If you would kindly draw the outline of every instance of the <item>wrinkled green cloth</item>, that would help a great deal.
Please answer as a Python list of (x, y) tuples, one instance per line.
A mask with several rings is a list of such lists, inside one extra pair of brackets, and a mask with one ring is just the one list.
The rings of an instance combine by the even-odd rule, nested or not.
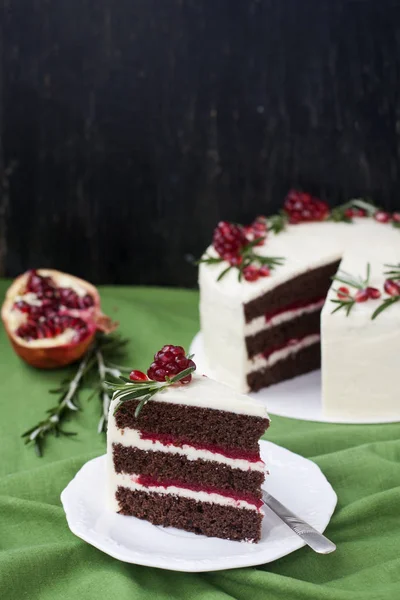
[[(253, 600), (330, 599), (395, 600), (400, 597), (400, 539), (399, 518), (400, 496), (400, 424), (351, 426), (307, 422), (275, 417), (267, 436), (272, 441), (314, 460), (323, 470), (338, 494), (338, 506), (326, 533), (337, 545), (337, 552), (326, 556), (317, 555), (307, 548), (303, 548), (275, 562), (257, 567), (198, 574), (180, 573), (121, 563), (77, 538), (69, 531), (60, 500), (61, 491), (86, 461), (105, 452), (105, 436), (95, 433), (100, 411), (98, 400), (81, 398), (82, 411), (66, 427), (79, 433), (75, 438), (49, 439), (43, 459), (22, 444), (21, 433), (38, 422), (57, 397), (47, 393), (62, 377), (61, 371), (45, 372), (28, 368), (11, 350), (5, 332), (0, 331), (1, 420), (0, 426), (0, 599), (5, 600), (63, 600), (71, 598), (91, 599), (114, 598), (119, 600), (200, 598)], [(155, 350), (167, 342), (188, 346), (198, 327), (198, 292), (152, 288), (108, 287), (101, 289), (104, 311), (120, 320), (122, 333), (131, 339), (129, 365), (144, 369)], [(1, 281), (0, 296), (4, 295), (8, 282)]]

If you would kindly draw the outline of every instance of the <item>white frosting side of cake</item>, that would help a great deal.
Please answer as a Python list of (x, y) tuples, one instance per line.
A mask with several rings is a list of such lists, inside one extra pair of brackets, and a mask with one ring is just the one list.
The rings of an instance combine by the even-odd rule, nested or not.
[(170, 444), (163, 444), (162, 442), (149, 439), (142, 439), (138, 430), (126, 428), (122, 430), (117, 429), (114, 422), (109, 429), (108, 436), (111, 444), (121, 444), (128, 447), (133, 446), (141, 450), (155, 452), (161, 452), (183, 456), (190, 461), (199, 460), (215, 462), (226, 465), (232, 468), (247, 471), (257, 471), (262, 472), (266, 469), (263, 461), (254, 462), (244, 459), (231, 458), (217, 452), (213, 452), (209, 450), (195, 448), (191, 445), (185, 444), (181, 447)]
[(111, 499), (113, 509), (118, 512), (119, 508), (118, 503), (115, 497), (115, 492), (119, 486), (125, 487), (133, 491), (141, 491), (151, 493), (156, 493), (164, 495), (171, 495), (195, 500), (199, 502), (205, 502), (242, 509), (253, 510), (262, 513), (262, 509), (244, 500), (237, 500), (231, 497), (221, 495), (217, 493), (210, 493), (203, 491), (195, 491), (185, 488), (173, 486), (163, 487), (154, 485), (146, 486), (142, 485), (135, 480), (139, 476), (113, 473), (111, 483), (112, 498)]
[[(332, 315), (336, 305), (330, 301), (338, 298), (334, 291), (340, 284), (334, 282), (330, 290), (321, 316), (323, 409), (326, 415), (352, 419), (353, 417), (369, 419), (397, 414), (399, 402), (398, 389), (398, 378), (400, 347), (400, 303), (396, 303), (379, 314), (375, 320), (371, 320), (371, 315), (387, 295), (383, 294), (382, 298), (354, 305), (348, 317), (343, 309)], [(400, 240), (396, 243), (375, 245), (372, 243), (361, 251), (352, 250), (346, 252), (341, 265), (342, 269), (354, 275), (365, 276), (367, 261), (371, 266), (370, 285), (382, 290), (386, 277), (384, 264), (396, 264), (400, 262)]]
[[(289, 225), (286, 230), (276, 235), (270, 233), (264, 246), (255, 249), (260, 255), (286, 258), (284, 264), (275, 268), (270, 277), (261, 278), (255, 282), (238, 281), (238, 269), (232, 269), (218, 282), (217, 277), (228, 264), (224, 263), (214, 265), (200, 264), (199, 273), (200, 299), (200, 320), (206, 357), (213, 373), (217, 379), (244, 393), (250, 391), (246, 379), (249, 367), (245, 342), (245, 338), (252, 324), (246, 324), (244, 318), (243, 305), (261, 296), (281, 284), (306, 272), (339, 260), (345, 251), (369, 246), (375, 248), (383, 244), (399, 247), (400, 241), (400, 231), (389, 224), (378, 223), (370, 218), (358, 218), (352, 223), (319, 222)], [(210, 246), (205, 254), (216, 257), (215, 250)]]

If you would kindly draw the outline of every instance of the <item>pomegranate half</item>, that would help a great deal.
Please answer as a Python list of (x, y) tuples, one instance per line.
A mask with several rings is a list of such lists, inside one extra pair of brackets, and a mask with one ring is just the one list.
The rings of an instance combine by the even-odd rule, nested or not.
[(110, 318), (102, 314), (100, 307), (100, 299), (97, 289), (88, 282), (60, 271), (48, 269), (30, 270), (18, 277), (8, 289), (1, 311), (1, 315), (7, 334), (16, 353), (31, 366), (46, 369), (61, 367), (80, 359), (87, 350), (98, 330), (108, 333), (114, 330), (117, 326)]

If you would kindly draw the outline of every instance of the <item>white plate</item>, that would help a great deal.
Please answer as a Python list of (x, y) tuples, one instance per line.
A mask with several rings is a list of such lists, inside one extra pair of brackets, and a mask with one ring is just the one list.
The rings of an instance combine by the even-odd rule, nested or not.
[[(106, 553), (119, 560), (131, 563), (179, 571), (195, 572), (220, 570), (268, 563), (303, 546), (303, 541), (266, 508), (261, 541), (257, 544), (236, 542), (196, 535), (173, 528), (158, 527), (134, 517), (122, 516), (112, 512), (106, 505), (106, 455), (88, 461), (63, 491), (61, 497), (69, 527), (74, 534)], [(273, 443), (262, 441), (260, 445), (261, 455), (270, 472), (265, 485), (266, 489), (296, 514), (322, 532), (328, 524), (337, 502), (336, 494), (316, 464)]]
[[(318, 370), (266, 388), (256, 393), (249, 393), (249, 396), (256, 398), (264, 402), (270, 414), (302, 420), (337, 423), (356, 424), (391, 423), (400, 421), (400, 414), (394, 415), (390, 418), (374, 419), (367, 419), (331, 418), (323, 414), (322, 407), (321, 384), (321, 371)], [(190, 354), (195, 354), (195, 360), (198, 371), (205, 374), (214, 379), (218, 379), (209, 366), (205, 355), (202, 335), (200, 331), (193, 340), (190, 349)]]

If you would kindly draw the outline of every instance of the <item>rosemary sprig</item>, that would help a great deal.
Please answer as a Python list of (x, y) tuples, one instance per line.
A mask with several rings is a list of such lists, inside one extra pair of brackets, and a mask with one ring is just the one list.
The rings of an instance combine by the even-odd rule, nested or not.
[(338, 271), (333, 277), (332, 275), (332, 280), (338, 281), (345, 284), (358, 289), (362, 290), (369, 286), (370, 272), (371, 271), (370, 267), (370, 263), (367, 263), (366, 277), (363, 280), (361, 277), (357, 277), (357, 278), (350, 274), (345, 271)]
[(395, 280), (400, 280), (400, 264), (395, 265), (385, 264), (384, 266), (390, 270), (384, 272), (384, 274), (388, 276), (388, 278)]
[(120, 409), (124, 402), (135, 399), (140, 400), (135, 410), (134, 416), (137, 418), (143, 408), (154, 395), (166, 389), (194, 372), (195, 367), (190, 367), (170, 378), (167, 376), (164, 383), (152, 380), (140, 381), (133, 381), (121, 376), (118, 378), (124, 383), (105, 382), (109, 391), (113, 393), (113, 399), (119, 401), (114, 410), (114, 415)]
[(398, 296), (393, 296), (386, 298), (374, 312), (372, 315), (371, 319), (373, 320), (382, 312), (390, 306), (395, 303), (399, 301), (400, 301), (400, 295)]
[[(371, 272), (370, 263), (367, 263), (366, 274), (365, 280), (361, 277), (355, 277), (351, 274), (345, 271), (339, 271), (336, 275), (332, 276), (332, 280), (340, 282), (360, 290), (365, 290), (369, 285), (370, 276)], [(334, 290), (338, 297), (337, 299), (331, 299), (331, 303), (338, 304), (331, 314), (335, 313), (343, 309), (348, 317), (356, 301), (350, 294), (346, 294), (338, 288), (338, 290)]]
[(273, 233), (278, 234), (286, 228), (288, 220), (286, 213), (283, 211), (281, 211), (277, 214), (271, 216), (267, 218), (268, 231), (272, 231)]
[(90, 386), (93, 390), (92, 396), (98, 394), (101, 404), (101, 416), (98, 426), (99, 433), (105, 430), (110, 399), (105, 383), (106, 374), (119, 378), (124, 367), (117, 367), (110, 360), (119, 360), (124, 357), (127, 341), (117, 334), (104, 334), (99, 332), (73, 374), (62, 382), (60, 387), (49, 392), (60, 395), (57, 404), (48, 410), (46, 418), (22, 434), (26, 444), (33, 444), (38, 457), (43, 455), (44, 442), (50, 434), (57, 437), (61, 435), (68, 436), (76, 435), (75, 432), (65, 431), (62, 427), (63, 423), (73, 414), (80, 410), (79, 403), (79, 394), (82, 389)]
[(333, 314), (337, 312), (343, 308), (346, 312), (346, 316), (349, 316), (350, 312), (353, 307), (355, 303), (355, 301), (350, 295), (348, 298), (338, 299), (331, 299), (331, 302), (337, 304), (338, 306), (333, 310), (331, 314)]

